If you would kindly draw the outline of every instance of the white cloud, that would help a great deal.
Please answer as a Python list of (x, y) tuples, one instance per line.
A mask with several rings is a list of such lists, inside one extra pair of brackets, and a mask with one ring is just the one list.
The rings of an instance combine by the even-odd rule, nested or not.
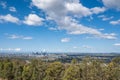
[(15, 52), (21, 51), (21, 48), (0, 48), (0, 51), (17, 51)]
[(24, 21), (22, 22), (28, 25), (34, 26), (38, 26), (42, 24), (42, 22), (44, 19), (35, 14), (28, 14), (30, 15), (26, 16)]
[(0, 21), (3, 22), (8, 22), (15, 23), (19, 23), (21, 21), (16, 17), (15, 17), (10, 14), (6, 14), (8, 15), (0, 15)]
[[(50, 16), (48, 17), (52, 16), (53, 17), (59, 17), (57, 16), (55, 16), (59, 14), (60, 17), (61, 15), (61, 17), (67, 15), (65, 14), (69, 14), (73, 13), (73, 15), (77, 15), (81, 17), (86, 16), (92, 15), (93, 14), (97, 14), (105, 11), (105, 8), (104, 7), (100, 8), (102, 7), (95, 7), (90, 9), (84, 6), (80, 3), (79, 4), (79, 0), (58, 0), (60, 1), (56, 0), (48, 0), (50, 1), (46, 0), (32, 0), (32, 5), (33, 5), (41, 9), (42, 9), (47, 12)], [(56, 12), (57, 14), (55, 14)]]
[(113, 33), (107, 34), (109, 33), (104, 33), (106, 34), (102, 34), (98, 36), (105, 39), (111, 39), (109, 40), (116, 39), (117, 39), (116, 35), (118, 34)]
[(56, 32), (57, 28), (51, 27), (50, 27), (49, 30), (55, 30)]
[(16, 8), (14, 7), (9, 7), (9, 11), (14, 12), (16, 12)]
[(107, 34), (109, 33), (104, 33), (106, 34), (100, 34), (92, 37), (90, 36), (91, 37), (87, 36), (86, 39), (98, 38), (99, 39), (100, 38), (112, 40), (116, 40), (118, 38), (116, 36), (118, 35), (114, 33)]
[(6, 8), (7, 7), (6, 2), (0, 2), (0, 5), (3, 7), (1, 8)]
[(32, 37), (28, 36), (19, 35), (13, 34), (12, 35), (6, 34), (6, 37), (7, 35), (9, 39), (18, 39), (29, 40), (34, 39)]
[[(32, 0), (32, 4), (40, 9), (44, 10), (49, 18), (47, 18), (53, 20), (57, 23), (59, 31), (60, 30), (66, 30), (67, 33), (70, 34), (76, 35), (81, 34), (90, 34), (96, 37), (98, 37), (108, 39), (116, 39), (116, 35), (111, 35), (111, 32), (110, 34), (106, 33), (103, 33), (101, 32), (97, 29), (96, 29), (86, 26), (83, 25), (77, 22), (80, 22), (76, 19), (74, 19), (72, 16), (78, 16), (80, 17), (80, 18), (85, 16), (89, 16), (93, 14), (97, 14), (105, 11), (106, 9), (104, 7), (100, 8), (101, 7), (95, 7), (90, 9), (84, 6), (80, 3), (79, 4), (79, 0)], [(73, 15), (71, 16), (68, 16), (68, 14)]]
[(68, 11), (69, 11), (80, 16), (80, 17), (84, 16), (88, 16), (92, 14), (92, 13), (89, 8), (85, 7), (81, 4), (77, 3), (66, 3), (66, 5), (65, 5)]
[(82, 48), (91, 49), (92, 49), (92, 47), (87, 45), (83, 45)]
[(73, 49), (78, 49), (80, 47), (74, 46), (73, 45)]
[(102, 28), (98, 29), (101, 31), (104, 31), (104, 29)]
[(120, 43), (115, 43), (114, 46), (120, 46)]
[(30, 40), (34, 38), (31, 37), (23, 37), (24, 40)]
[(102, 0), (104, 5), (108, 8), (112, 8), (117, 10), (120, 11), (120, 3), (119, 5), (120, 1), (120, 0)]
[(115, 21), (110, 21), (110, 24), (115, 25), (120, 25), (120, 19)]
[(105, 21), (113, 19), (113, 16), (109, 17), (105, 17), (101, 19), (104, 21)]
[(21, 48), (15, 48), (17, 49), (13, 49), (16, 51), (21, 51)]
[(18, 39), (22, 37), (23, 36), (19, 36), (14, 34), (13, 35), (9, 35), (9, 37), (7, 38), (14, 39)]
[(69, 42), (70, 40), (70, 38), (65, 38), (61, 39), (61, 42)]
[[(104, 38), (104, 39), (116, 39), (116, 34), (115, 33), (110, 33), (109, 35), (108, 33), (104, 33), (105, 34), (101, 33), (99, 30), (88, 27), (81, 24), (78, 24), (78, 23), (74, 22), (74, 20), (68, 17), (65, 18), (65, 20), (63, 20), (63, 22), (61, 24), (62, 27), (60, 27), (60, 29), (64, 29), (64, 30), (67, 30), (67, 32), (68, 34), (74, 34), (74, 35), (78, 35), (78, 34), (90, 34), (93, 35), (94, 37)], [(64, 23), (64, 22), (66, 22)], [(63, 24), (62, 24), (63, 23)]]
[(103, 21), (107, 21), (113, 19), (114, 17), (113, 16), (109, 17), (107, 17), (104, 15), (99, 15), (98, 18), (102, 18)]
[(81, 3), (77, 2), (67, 2), (65, 5), (68, 11), (69, 11), (74, 14), (75, 14), (76, 17), (76, 15), (80, 17), (87, 16), (89, 16), (93, 14), (98, 14), (104, 12), (106, 9), (103, 7), (95, 7), (90, 9), (82, 5)]
[(95, 8), (91, 8), (91, 12), (95, 14), (99, 14), (100, 13), (105, 12), (106, 9), (103, 7), (93, 7)]

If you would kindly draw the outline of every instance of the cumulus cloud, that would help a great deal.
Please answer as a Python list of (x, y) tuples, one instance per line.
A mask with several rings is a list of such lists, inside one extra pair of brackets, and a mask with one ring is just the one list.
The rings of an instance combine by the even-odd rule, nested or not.
[(8, 22), (15, 23), (19, 23), (21, 21), (16, 17), (15, 17), (10, 14), (6, 14), (8, 15), (0, 15), (0, 21), (3, 22)]
[(38, 26), (42, 24), (42, 22), (44, 19), (35, 14), (28, 14), (30, 15), (26, 16), (24, 21), (22, 22), (24, 23), (31, 26)]
[(93, 12), (91, 13), (98, 14), (104, 12), (105, 12), (106, 8), (105, 10), (105, 7), (96, 7), (89, 9)]
[[(55, 17), (59, 17), (55, 15), (58, 15), (59, 13), (59, 16), (65, 16), (66, 14), (73, 13), (74, 15), (78, 15), (82, 17), (83, 16), (88, 16), (93, 14), (97, 14), (105, 11), (105, 8), (103, 7), (95, 7), (90, 9), (84, 6), (80, 3), (79, 4), (79, 0), (75, 1), (77, 0), (59, 0), (61, 1), (55, 0), (48, 0), (50, 1), (46, 0), (32, 0), (32, 4), (35, 6), (36, 6), (41, 9), (42, 9), (48, 13), (50, 13), (48, 14)], [(56, 13), (58, 14), (55, 14)]]
[(120, 25), (120, 19), (115, 21), (110, 21), (110, 24), (115, 25)]
[(80, 17), (87, 16), (89, 16), (93, 14), (98, 14), (104, 12), (106, 9), (103, 7), (95, 7), (90, 9), (84, 6), (80, 3), (78, 2), (73, 2), (75, 1), (71, 2), (67, 2), (65, 5), (67, 11), (73, 13), (76, 17), (76, 15)]
[[(67, 30), (65, 31), (69, 34), (77, 35), (78, 34), (90, 34), (96, 37), (98, 37), (108, 39), (115, 39), (116, 37), (116, 35), (111, 35), (111, 32), (110, 34), (106, 33), (103, 33), (96, 29), (86, 26), (85, 26), (82, 24), (78, 23), (79, 21), (72, 17), (73, 16), (79, 16), (80, 18), (83, 17), (89, 16), (93, 14), (98, 14), (105, 11), (106, 10), (103, 6), (102, 8), (100, 7), (95, 7), (90, 9), (84, 6), (80, 3), (79, 4), (79, 0), (32, 0), (32, 4), (38, 8), (44, 10), (49, 18), (47, 18), (53, 20), (57, 23), (59, 31), (60, 30)], [(72, 16), (70, 16), (71, 14)]]
[(102, 0), (104, 5), (108, 8), (112, 8), (117, 10), (120, 11), (120, 3), (119, 5), (120, 1), (120, 0)]
[(9, 7), (9, 11), (14, 12), (16, 12), (16, 8), (14, 7)]
[(70, 38), (63, 38), (62, 37), (61, 42), (69, 42), (70, 40)]
[(85, 7), (81, 4), (77, 3), (74, 3), (70, 2), (72, 3), (66, 3), (65, 6), (68, 11), (72, 13), (77, 15), (78, 16), (79, 14), (80, 17), (84, 16), (88, 16), (92, 14), (92, 13), (89, 8)]
[(13, 34), (12, 35), (6, 34), (6, 37), (7, 35), (9, 39), (18, 39), (29, 40), (34, 39), (32, 37), (28, 36), (19, 35)]
[(114, 46), (120, 46), (120, 43), (115, 43)]

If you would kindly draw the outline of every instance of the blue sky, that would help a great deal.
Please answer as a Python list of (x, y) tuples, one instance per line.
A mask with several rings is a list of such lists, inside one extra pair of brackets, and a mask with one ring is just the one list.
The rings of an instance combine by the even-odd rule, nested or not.
[(112, 52), (120, 52), (120, 4), (119, 6), (120, 0), (67, 0), (0, 0), (0, 52), (7, 51), (13, 51), (17, 52), (22, 51), (37, 51), (58, 52), (103, 52), (107, 53)]

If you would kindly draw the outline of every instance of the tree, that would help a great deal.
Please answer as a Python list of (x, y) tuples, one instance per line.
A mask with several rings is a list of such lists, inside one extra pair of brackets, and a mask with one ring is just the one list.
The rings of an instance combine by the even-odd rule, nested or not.
[(12, 62), (7, 62), (5, 63), (4, 64), (4, 68), (3, 72), (4, 76), (5, 79), (12, 80), (14, 78), (13, 71), (13, 66)]
[(0, 77), (3, 78), (5, 76), (3, 75), (4, 65), (3, 60), (0, 60)]
[(63, 80), (82, 80), (81, 71), (82, 73), (82, 71), (78, 65), (70, 65), (70, 67), (69, 67), (65, 70), (65, 74), (63, 78)]
[(32, 73), (31, 66), (30, 65), (26, 65), (23, 67), (22, 78), (24, 80), (31, 80)]
[(58, 62), (53, 62), (55, 63), (51, 63), (47, 69), (46, 72), (46, 76), (44, 80), (62, 80), (63, 73), (64, 71), (64, 67), (62, 63)]
[(120, 80), (120, 65), (116, 66), (117, 64), (113, 62), (110, 62), (107, 67), (106, 72), (106, 79), (109, 80)]
[(14, 80), (22, 80), (22, 78), (23, 66), (18, 65), (15, 70), (14, 75), (14, 77), (15, 75)]
[(71, 64), (75, 64), (78, 63), (77, 59), (72, 59)]
[(38, 59), (35, 59), (31, 61), (32, 71), (32, 76), (31, 80), (43, 80), (45, 76), (45, 71), (47, 67), (47, 65), (45, 63)]

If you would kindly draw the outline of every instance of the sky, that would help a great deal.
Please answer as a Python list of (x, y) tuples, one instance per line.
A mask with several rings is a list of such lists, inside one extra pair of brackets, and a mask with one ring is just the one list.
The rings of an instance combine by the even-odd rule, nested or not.
[(9, 51), (7, 52), (13, 51), (11, 52), (32, 51), (38, 51), (57, 52), (90, 52), (105, 53), (116, 52), (120, 53), (120, 4), (119, 6), (120, 0), (0, 0), (0, 52)]

